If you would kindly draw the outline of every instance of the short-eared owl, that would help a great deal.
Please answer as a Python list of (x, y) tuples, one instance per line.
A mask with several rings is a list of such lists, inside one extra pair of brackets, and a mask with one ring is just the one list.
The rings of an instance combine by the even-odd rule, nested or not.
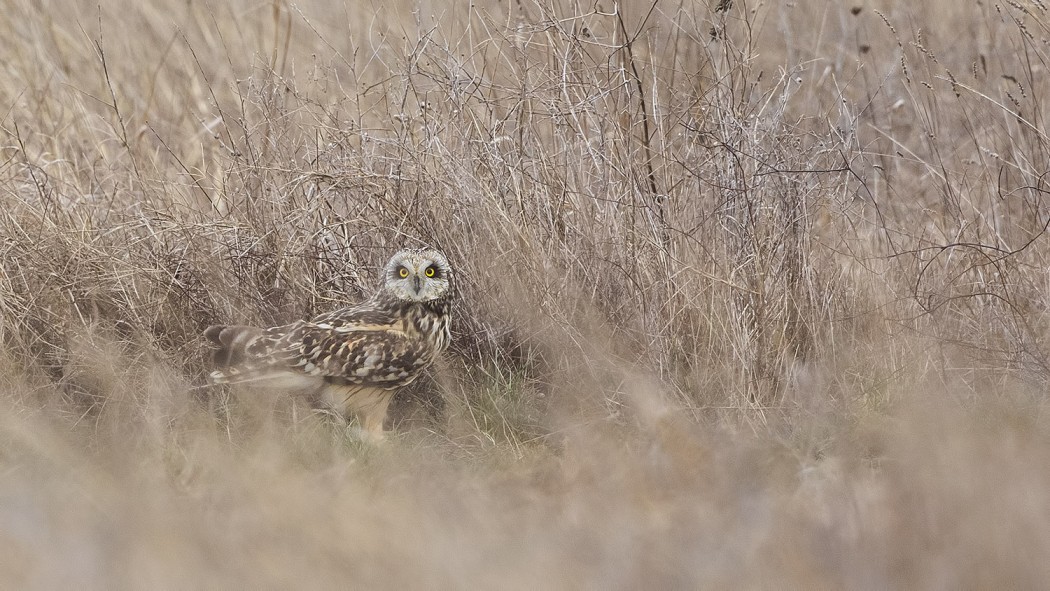
[(262, 382), (267, 386), (306, 393), (315, 404), (333, 410), (344, 416), (355, 415), (363, 432), (374, 439), (382, 439), (384, 418), (395, 390), (414, 381), (450, 343), (450, 308), (453, 295), (453, 273), (446, 258), (436, 250), (403, 250), (393, 256), (383, 270), (382, 287), (372, 298), (361, 304), (283, 326), (264, 328), (244, 326), (211, 326), (203, 334), (216, 344), (215, 360), (218, 368), (209, 375), (214, 383)]

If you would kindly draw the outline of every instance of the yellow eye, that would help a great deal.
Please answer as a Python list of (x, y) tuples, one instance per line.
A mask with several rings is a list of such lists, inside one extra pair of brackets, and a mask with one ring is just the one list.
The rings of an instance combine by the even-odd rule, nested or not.
[(425, 272), (424, 272), (426, 277), (431, 278), (429, 277), (434, 277), (436, 272), (434, 267), (432, 266), (431, 266), (426, 268)]
[(398, 272), (399, 276), (402, 278), (406, 278), (409, 276), (409, 272), (407, 268), (403, 267), (401, 267)]

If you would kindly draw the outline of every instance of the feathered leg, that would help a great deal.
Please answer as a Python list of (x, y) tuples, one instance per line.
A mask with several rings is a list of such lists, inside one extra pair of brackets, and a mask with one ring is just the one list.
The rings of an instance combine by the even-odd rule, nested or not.
[(381, 397), (372, 405), (365, 409), (358, 411), (358, 418), (365, 438), (374, 443), (379, 443), (385, 440), (386, 435), (383, 427), (389, 404), (393, 397), (393, 391), (382, 391)]

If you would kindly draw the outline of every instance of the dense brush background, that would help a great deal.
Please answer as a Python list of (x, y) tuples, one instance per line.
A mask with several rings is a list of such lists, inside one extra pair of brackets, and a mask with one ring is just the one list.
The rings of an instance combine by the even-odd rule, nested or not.
[[(0, 586), (7, 588), (734, 588), (1038, 588), (1050, 583), (1050, 353), (1049, 203), (1050, 13), (1044, 2), (878, 1), (719, 2), (423, 1), (176, 2), (5, 0), (0, 15), (0, 541)], [(208, 353), (200, 332), (213, 322), (284, 323), (357, 301), (376, 288), (378, 269), (395, 249), (423, 245), (446, 252), (460, 276), (454, 346), (429, 376), (397, 398), (388, 446), (364, 447), (290, 397), (205, 386)]]

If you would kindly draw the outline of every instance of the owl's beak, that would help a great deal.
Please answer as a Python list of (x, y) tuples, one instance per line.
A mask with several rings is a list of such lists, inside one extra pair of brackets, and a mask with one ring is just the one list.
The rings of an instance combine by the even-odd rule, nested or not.
[(413, 277), (412, 285), (414, 292), (419, 295), (421, 288), (421, 282), (422, 284), (421, 278), (417, 275)]

